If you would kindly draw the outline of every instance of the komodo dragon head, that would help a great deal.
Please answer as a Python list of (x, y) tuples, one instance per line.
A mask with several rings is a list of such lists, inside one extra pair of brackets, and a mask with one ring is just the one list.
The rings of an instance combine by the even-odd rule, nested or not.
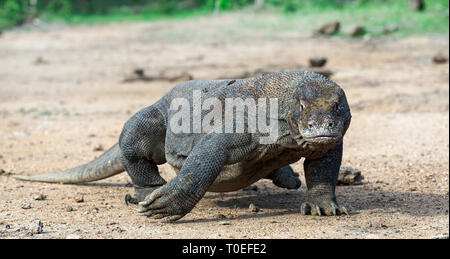
[(303, 146), (307, 145), (309, 149), (318, 150), (326, 150), (340, 142), (348, 128), (351, 120), (351, 115), (344, 91), (335, 83), (315, 73), (312, 73), (298, 81), (294, 81), (296, 92), (295, 96), (296, 102), (289, 114), (289, 123), (291, 127), (292, 134), (299, 145)]

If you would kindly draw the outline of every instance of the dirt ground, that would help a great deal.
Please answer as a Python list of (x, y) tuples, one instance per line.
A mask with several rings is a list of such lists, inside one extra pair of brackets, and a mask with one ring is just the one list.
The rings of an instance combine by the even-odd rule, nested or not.
[[(239, 28), (241, 16), (235, 14), (185, 20), (82, 26), (51, 26), (41, 29), (6, 31), (0, 37), (0, 167), (4, 172), (0, 177), (0, 238), (398, 238), (432, 238), (440, 234), (449, 234), (449, 63), (437, 65), (430, 60), (439, 51), (448, 57), (449, 35), (412, 36), (404, 38), (389, 37), (374, 39), (312, 38), (293, 29), (265, 33), (263, 29)], [(98, 182), (82, 185), (65, 185), (23, 182), (13, 179), (8, 173), (33, 174), (64, 169), (87, 162), (102, 153), (95, 148), (101, 145), (106, 149), (117, 141), (123, 124), (134, 112), (153, 103), (176, 83), (164, 80), (121, 83), (137, 68), (143, 68), (148, 75), (189, 73), (196, 79), (211, 79), (236, 76), (268, 67), (276, 71), (294, 69), (307, 65), (307, 59), (314, 54), (328, 57), (327, 68), (334, 72), (332, 79), (344, 88), (352, 110), (353, 120), (345, 140), (343, 164), (360, 169), (365, 178), (361, 186), (338, 186), (337, 191), (338, 201), (354, 208), (351, 216), (327, 217), (301, 216), (298, 211), (306, 190), (305, 184), (298, 190), (279, 189), (266, 179), (256, 183), (257, 190), (242, 190), (226, 194), (208, 193), (188, 215), (176, 223), (166, 224), (137, 215), (136, 206), (125, 206), (123, 198), (126, 193), (133, 193), (128, 175), (124, 173)], [(168, 165), (162, 165), (163, 178), (169, 179), (175, 175)], [(43, 232), (38, 234), (33, 230), (36, 218), (43, 222)], [(301, 161), (293, 165), (305, 183)], [(254, 214), (248, 208), (252, 202), (261, 210)], [(43, 201), (33, 199), (40, 194), (47, 196)], [(74, 197), (83, 197), (84, 202), (76, 202)]]

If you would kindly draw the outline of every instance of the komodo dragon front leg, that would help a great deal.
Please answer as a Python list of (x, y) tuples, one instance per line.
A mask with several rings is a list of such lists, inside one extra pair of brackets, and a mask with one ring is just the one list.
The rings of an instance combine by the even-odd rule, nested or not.
[(308, 189), (305, 201), (301, 206), (301, 213), (304, 215), (308, 214), (315, 215), (329, 215), (327, 216), (342, 214), (348, 214), (347, 209), (343, 206), (339, 206), (336, 200), (335, 191), (338, 176), (342, 158), (342, 149), (343, 151), (342, 142), (332, 149), (331, 149), (320, 158), (309, 159), (307, 158), (304, 163), (304, 167), (306, 183)]
[(166, 221), (174, 221), (181, 218), (191, 211), (204, 195), (220, 173), (224, 165), (234, 163), (241, 160), (254, 149), (256, 145), (253, 142), (250, 135), (246, 134), (221, 134), (211, 133), (203, 137), (190, 153), (177, 176), (163, 186), (154, 191), (139, 203), (142, 207), (139, 211), (142, 215), (148, 216), (157, 219), (165, 218)]

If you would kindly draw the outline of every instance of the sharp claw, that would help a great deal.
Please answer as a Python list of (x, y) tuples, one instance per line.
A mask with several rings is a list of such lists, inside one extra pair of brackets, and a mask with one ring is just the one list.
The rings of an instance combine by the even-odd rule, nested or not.
[(318, 216), (322, 216), (321, 210), (320, 207), (316, 205), (316, 208)]
[(304, 203), (301, 205), (301, 214), (303, 215), (307, 215), (308, 213), (307, 209), (309, 208), (310, 211), (310, 206), (308, 204)]
[(149, 210), (145, 212), (141, 214), (141, 215), (149, 217), (152, 217), (156, 215), (157, 214), (161, 214), (161, 212), (152, 210)]
[(156, 215), (152, 215), (151, 218), (154, 219), (161, 219), (165, 217), (167, 217), (167, 215), (163, 214), (154, 214)]
[(169, 222), (173, 222), (178, 220), (182, 218), (184, 216), (178, 215), (172, 215), (174, 216), (170, 216), (162, 220), (162, 222), (168, 223)]
[(337, 215), (339, 208), (334, 204), (332, 204), (332, 215), (335, 216)]
[(314, 205), (311, 210), (311, 215), (316, 216), (316, 215), (318, 216), (322, 216), (322, 214), (320, 210), (320, 207), (316, 205)]
[(127, 207), (129, 203), (134, 204), (138, 204), (138, 200), (130, 195), (131, 194), (126, 194), (124, 198), (126, 206), (127, 204)]
[(128, 205), (129, 200), (130, 202), (131, 196), (130, 194), (126, 194), (124, 198), (124, 200), (127, 207)]
[(150, 199), (146, 200), (148, 199), (145, 200), (141, 202), (139, 202), (139, 205), (144, 206), (144, 207), (149, 205), (154, 201)]
[(346, 214), (348, 217), (350, 215), (346, 208), (346, 207), (343, 206), (339, 208), (339, 212), (342, 214)]
[(145, 207), (142, 207), (135, 210), (138, 211), (136, 212), (143, 213), (149, 210), (149, 209)]

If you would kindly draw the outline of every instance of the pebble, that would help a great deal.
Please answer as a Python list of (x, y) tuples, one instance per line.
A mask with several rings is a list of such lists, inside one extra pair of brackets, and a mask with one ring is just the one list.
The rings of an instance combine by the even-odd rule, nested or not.
[(71, 206), (67, 206), (65, 209), (65, 211), (70, 212), (74, 211), (74, 210)]
[(218, 225), (230, 225), (230, 222), (226, 221), (222, 221), (218, 223), (220, 224)]
[(345, 33), (346, 34), (350, 36), (355, 37), (363, 35), (366, 31), (364, 27), (360, 25), (355, 25), (355, 26), (348, 28)]
[(326, 64), (327, 60), (327, 58), (322, 56), (312, 56), (314, 57), (310, 57), (309, 62), (310, 66), (313, 67), (322, 67)]
[(220, 219), (226, 219), (226, 216), (222, 214), (217, 214), (215, 217), (215, 218)]
[(42, 222), (38, 219), (35, 219), (31, 225), (30, 229), (33, 234), (41, 234), (43, 232), (43, 228), (44, 226)]
[(249, 205), (249, 210), (254, 213), (258, 212), (259, 210), (259, 208), (255, 205), (252, 203)]
[(425, 8), (425, 4), (423, 0), (410, 0), (409, 3), (409, 8), (414, 11), (423, 11)]
[(103, 145), (99, 144), (95, 146), (94, 145), (93, 151), (104, 151), (104, 149)]
[(82, 196), (76, 196), (72, 199), (78, 203), (80, 203), (84, 202), (84, 197)]
[(124, 232), (126, 231), (118, 226), (117, 226), (112, 229), (113, 233), (114, 231), (120, 233)]
[(324, 25), (314, 31), (314, 35), (331, 35), (336, 33), (339, 32), (340, 26), (340, 22), (336, 21)]
[(21, 208), (24, 209), (31, 209), (31, 207), (32, 209), (31, 204), (23, 202), (21, 205)]
[(46, 199), (46, 195), (42, 194), (41, 194), (34, 196), (33, 199), (36, 200), (45, 200)]
[(436, 64), (442, 64), (448, 62), (448, 58), (442, 54), (440, 53), (439, 53), (433, 56), (433, 62)]

